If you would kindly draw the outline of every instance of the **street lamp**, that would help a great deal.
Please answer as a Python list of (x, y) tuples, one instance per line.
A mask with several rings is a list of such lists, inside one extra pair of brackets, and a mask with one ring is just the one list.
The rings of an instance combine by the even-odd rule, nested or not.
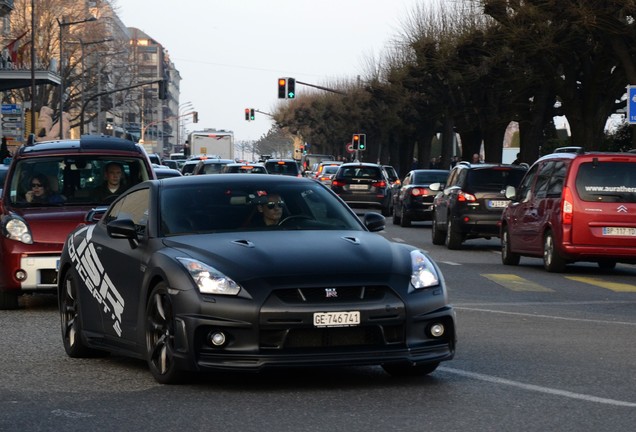
[(187, 109), (193, 109), (193, 106), (191, 101), (187, 101), (179, 105), (177, 115), (178, 115), (177, 122), (176, 147), (180, 145), (180, 131), (182, 123), (181, 117), (182, 111), (182, 110)]
[(59, 27), (59, 47), (60, 51), (59, 55), (60, 61), (60, 90), (59, 113), (59, 138), (60, 140), (64, 138), (63, 125), (64, 91), (65, 84), (65, 80), (63, 68), (64, 67), (63, 56), (63, 29), (68, 26), (94, 21), (98, 18), (92, 17), (82, 20), (66, 22), (62, 16), (62, 20), (58, 19), (57, 20)]

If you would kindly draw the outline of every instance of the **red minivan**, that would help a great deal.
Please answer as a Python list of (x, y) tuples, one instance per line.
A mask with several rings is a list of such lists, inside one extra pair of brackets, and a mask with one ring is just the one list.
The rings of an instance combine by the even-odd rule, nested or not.
[(106, 166), (116, 164), (121, 168), (120, 182), (126, 188), (145, 180), (156, 178), (149, 159), (144, 149), (136, 143), (114, 137), (85, 135), (79, 140), (66, 140), (32, 143), (20, 147), (12, 159), (4, 184), (0, 184), (0, 263), (0, 310), (18, 308), (18, 296), (42, 292), (54, 292), (57, 288), (57, 272), (62, 248), (68, 234), (84, 221), (87, 212), (96, 207), (107, 206), (116, 195), (103, 200), (97, 192), (105, 179)]
[(603, 269), (613, 269), (617, 263), (636, 263), (636, 154), (628, 153), (577, 152), (547, 154), (533, 164), (517, 188), (508, 187), (505, 195), (512, 200), (502, 215), (500, 236), (502, 251), (502, 262), (507, 265), (518, 265), (521, 256), (542, 257), (545, 270), (552, 272), (562, 272), (567, 264), (579, 261), (595, 262)]

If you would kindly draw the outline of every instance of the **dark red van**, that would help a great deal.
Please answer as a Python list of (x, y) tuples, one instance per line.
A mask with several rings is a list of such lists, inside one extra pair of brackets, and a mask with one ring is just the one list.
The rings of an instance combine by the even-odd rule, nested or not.
[(521, 256), (538, 257), (543, 259), (545, 269), (551, 272), (562, 272), (567, 264), (579, 261), (597, 262), (602, 269), (613, 269), (618, 262), (636, 263), (636, 153), (588, 153), (579, 151), (555, 153), (541, 158), (535, 162), (517, 188), (508, 188), (506, 194), (512, 201), (502, 214), (501, 231), (502, 261), (507, 265), (518, 265)]
[(0, 239), (0, 309), (16, 309), (19, 295), (41, 292), (54, 292), (57, 288), (57, 273), (61, 251), (67, 235), (83, 221), (88, 211), (96, 207), (108, 205), (117, 195), (112, 195), (105, 199), (98, 189), (105, 180), (105, 167), (115, 162), (120, 168), (120, 191), (142, 181), (155, 178), (148, 156), (142, 147), (130, 141), (108, 136), (91, 136), (87, 135), (78, 140), (66, 140), (34, 143), (21, 146), (14, 156), (0, 194), (0, 228), (2, 232)]

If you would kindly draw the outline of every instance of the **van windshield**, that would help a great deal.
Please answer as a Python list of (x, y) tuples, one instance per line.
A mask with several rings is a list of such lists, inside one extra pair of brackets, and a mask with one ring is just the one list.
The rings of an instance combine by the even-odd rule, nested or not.
[(576, 187), (578, 194), (582, 200), (586, 201), (603, 202), (615, 202), (636, 203), (636, 163), (608, 161), (605, 162), (596, 162), (582, 163), (579, 169), (576, 180)]
[(90, 204), (98, 205), (109, 204), (114, 193), (104, 194), (101, 190), (106, 183), (106, 172), (108, 167), (116, 165), (118, 173), (117, 195), (133, 185), (149, 179), (149, 175), (142, 158), (94, 156), (59, 156), (55, 157), (29, 158), (18, 161), (7, 183), (7, 199), (16, 207), (82, 205)]

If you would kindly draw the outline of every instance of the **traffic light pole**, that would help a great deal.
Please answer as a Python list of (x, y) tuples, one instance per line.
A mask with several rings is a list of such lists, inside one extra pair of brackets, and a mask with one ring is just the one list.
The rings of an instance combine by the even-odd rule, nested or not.
[(312, 84), (299, 81), (296, 80), (296, 84), (299, 84), (315, 88), (334, 93), (345, 95), (346, 93), (344, 92), (328, 88)]

